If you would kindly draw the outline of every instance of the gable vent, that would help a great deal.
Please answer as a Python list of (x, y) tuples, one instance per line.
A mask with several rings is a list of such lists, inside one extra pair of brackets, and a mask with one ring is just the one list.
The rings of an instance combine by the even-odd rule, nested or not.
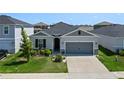
[(81, 30), (79, 30), (78, 33), (78, 35), (81, 35)]

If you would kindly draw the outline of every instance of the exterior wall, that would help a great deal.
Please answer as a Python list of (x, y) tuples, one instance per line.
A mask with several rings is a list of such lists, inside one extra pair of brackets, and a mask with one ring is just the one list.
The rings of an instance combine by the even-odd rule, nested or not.
[(66, 48), (65, 45), (66, 42), (93, 42), (93, 53), (96, 54), (97, 49), (98, 51), (97, 37), (91, 36), (63, 36), (65, 37), (61, 37), (60, 40), (60, 47), (61, 51), (65, 51)]
[(0, 39), (0, 49), (5, 49), (9, 51), (7, 52), (14, 53), (15, 51), (15, 44), (14, 39)]
[[(24, 29), (29, 37), (31, 35), (34, 34), (34, 28), (32, 27), (24, 27)], [(21, 38), (21, 27), (20, 26), (16, 26), (15, 31), (15, 38)]]
[[(8, 25), (9, 27), (9, 34), (8, 35), (4, 35), (3, 32), (3, 26), (5, 25), (0, 25), (0, 49), (6, 49), (9, 51), (7, 52), (14, 53), (18, 52), (19, 48), (20, 50), (21, 36), (21, 28), (18, 26), (12, 25)], [(32, 27), (25, 27), (24, 29), (27, 33), (28, 35), (32, 35), (34, 31), (34, 28)]]
[(8, 35), (4, 35), (3, 27), (6, 25), (4, 25), (0, 25), (0, 38), (14, 38), (14, 31), (15, 25), (8, 25), (6, 26), (9, 26), (9, 34)]
[(124, 38), (116, 37), (112, 37), (103, 35), (99, 35), (98, 43), (104, 47), (114, 52), (117, 52), (118, 49), (120, 49), (124, 48), (123, 44)]
[(116, 40), (116, 46), (113, 46), (117, 49), (124, 49), (124, 37), (117, 37)]
[[(9, 51), (7, 52), (14, 53), (15, 51), (15, 41), (14, 39), (15, 35), (14, 37), (15, 31), (14, 27), (15, 29), (15, 25), (0, 25), (0, 49), (4, 49)], [(5, 26), (9, 26), (9, 31), (7, 35), (4, 35), (3, 27)]]
[(53, 41), (55, 39), (51, 36), (31, 36), (30, 39), (31, 37), (32, 45), (33, 45), (33, 49), (38, 49), (36, 48), (35, 47), (35, 39), (46, 39), (46, 48), (54, 50), (53, 49)]
[[(21, 32), (21, 27), (17, 26), (16, 25), (15, 32), (15, 53), (19, 51), (21, 42), (21, 37), (22, 39)], [(34, 28), (32, 27), (24, 27), (24, 29), (29, 37), (31, 35), (34, 33)]]
[(15, 38), (15, 44), (14, 42), (15, 46), (14, 47), (15, 49), (14, 53), (18, 52), (20, 49), (21, 42), (21, 38)]

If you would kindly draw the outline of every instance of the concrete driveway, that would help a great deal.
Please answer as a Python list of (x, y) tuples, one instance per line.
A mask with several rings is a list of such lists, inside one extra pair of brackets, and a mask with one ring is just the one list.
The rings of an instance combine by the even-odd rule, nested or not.
[(68, 73), (68, 78), (73, 79), (84, 79), (82, 78), (89, 79), (111, 79), (116, 78), (115, 75), (114, 75), (108, 71), (106, 67), (94, 56), (67, 56), (67, 63), (68, 69), (69, 75)]
[(69, 73), (98, 73), (105, 72), (109, 72), (104, 65), (100, 62), (99, 61), (95, 56), (69, 56), (67, 57), (67, 61), (68, 69)]

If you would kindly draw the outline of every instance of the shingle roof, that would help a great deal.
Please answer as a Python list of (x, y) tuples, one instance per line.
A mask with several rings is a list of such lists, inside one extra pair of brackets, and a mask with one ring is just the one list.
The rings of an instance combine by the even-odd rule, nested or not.
[(58, 22), (60, 23), (53, 24), (55, 25), (49, 28), (50, 29), (42, 30), (45, 32), (51, 35), (63, 35), (72, 31), (76, 29), (77, 28), (79, 27), (71, 25), (70, 25), (63, 22)]
[(122, 25), (117, 25), (113, 26), (108, 26), (99, 28), (92, 31), (91, 32), (91, 33), (104, 35), (108, 36), (117, 37), (124, 37), (124, 26)]
[(92, 26), (88, 26), (76, 25), (72, 25), (62, 22), (58, 22), (60, 23), (57, 23), (53, 25), (48, 29), (41, 30), (43, 31), (38, 32), (31, 36), (37, 36), (41, 34), (39, 33), (42, 32), (41, 33), (44, 32), (50, 35), (55, 36), (61, 36), (68, 33), (73, 31), (79, 28), (80, 30), (84, 31), (88, 31), (93, 30), (93, 27)]
[(94, 25), (113, 25), (113, 23), (105, 21), (101, 22)]
[(32, 26), (32, 25), (26, 22), (19, 20), (15, 18), (13, 18), (9, 16), (4, 15), (0, 15), (0, 24), (14, 24), (26, 26)]

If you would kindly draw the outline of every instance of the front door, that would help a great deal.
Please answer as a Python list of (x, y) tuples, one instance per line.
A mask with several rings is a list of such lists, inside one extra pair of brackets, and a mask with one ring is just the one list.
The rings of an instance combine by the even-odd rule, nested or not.
[(54, 41), (54, 51), (60, 51), (60, 39), (59, 38), (55, 38)]

